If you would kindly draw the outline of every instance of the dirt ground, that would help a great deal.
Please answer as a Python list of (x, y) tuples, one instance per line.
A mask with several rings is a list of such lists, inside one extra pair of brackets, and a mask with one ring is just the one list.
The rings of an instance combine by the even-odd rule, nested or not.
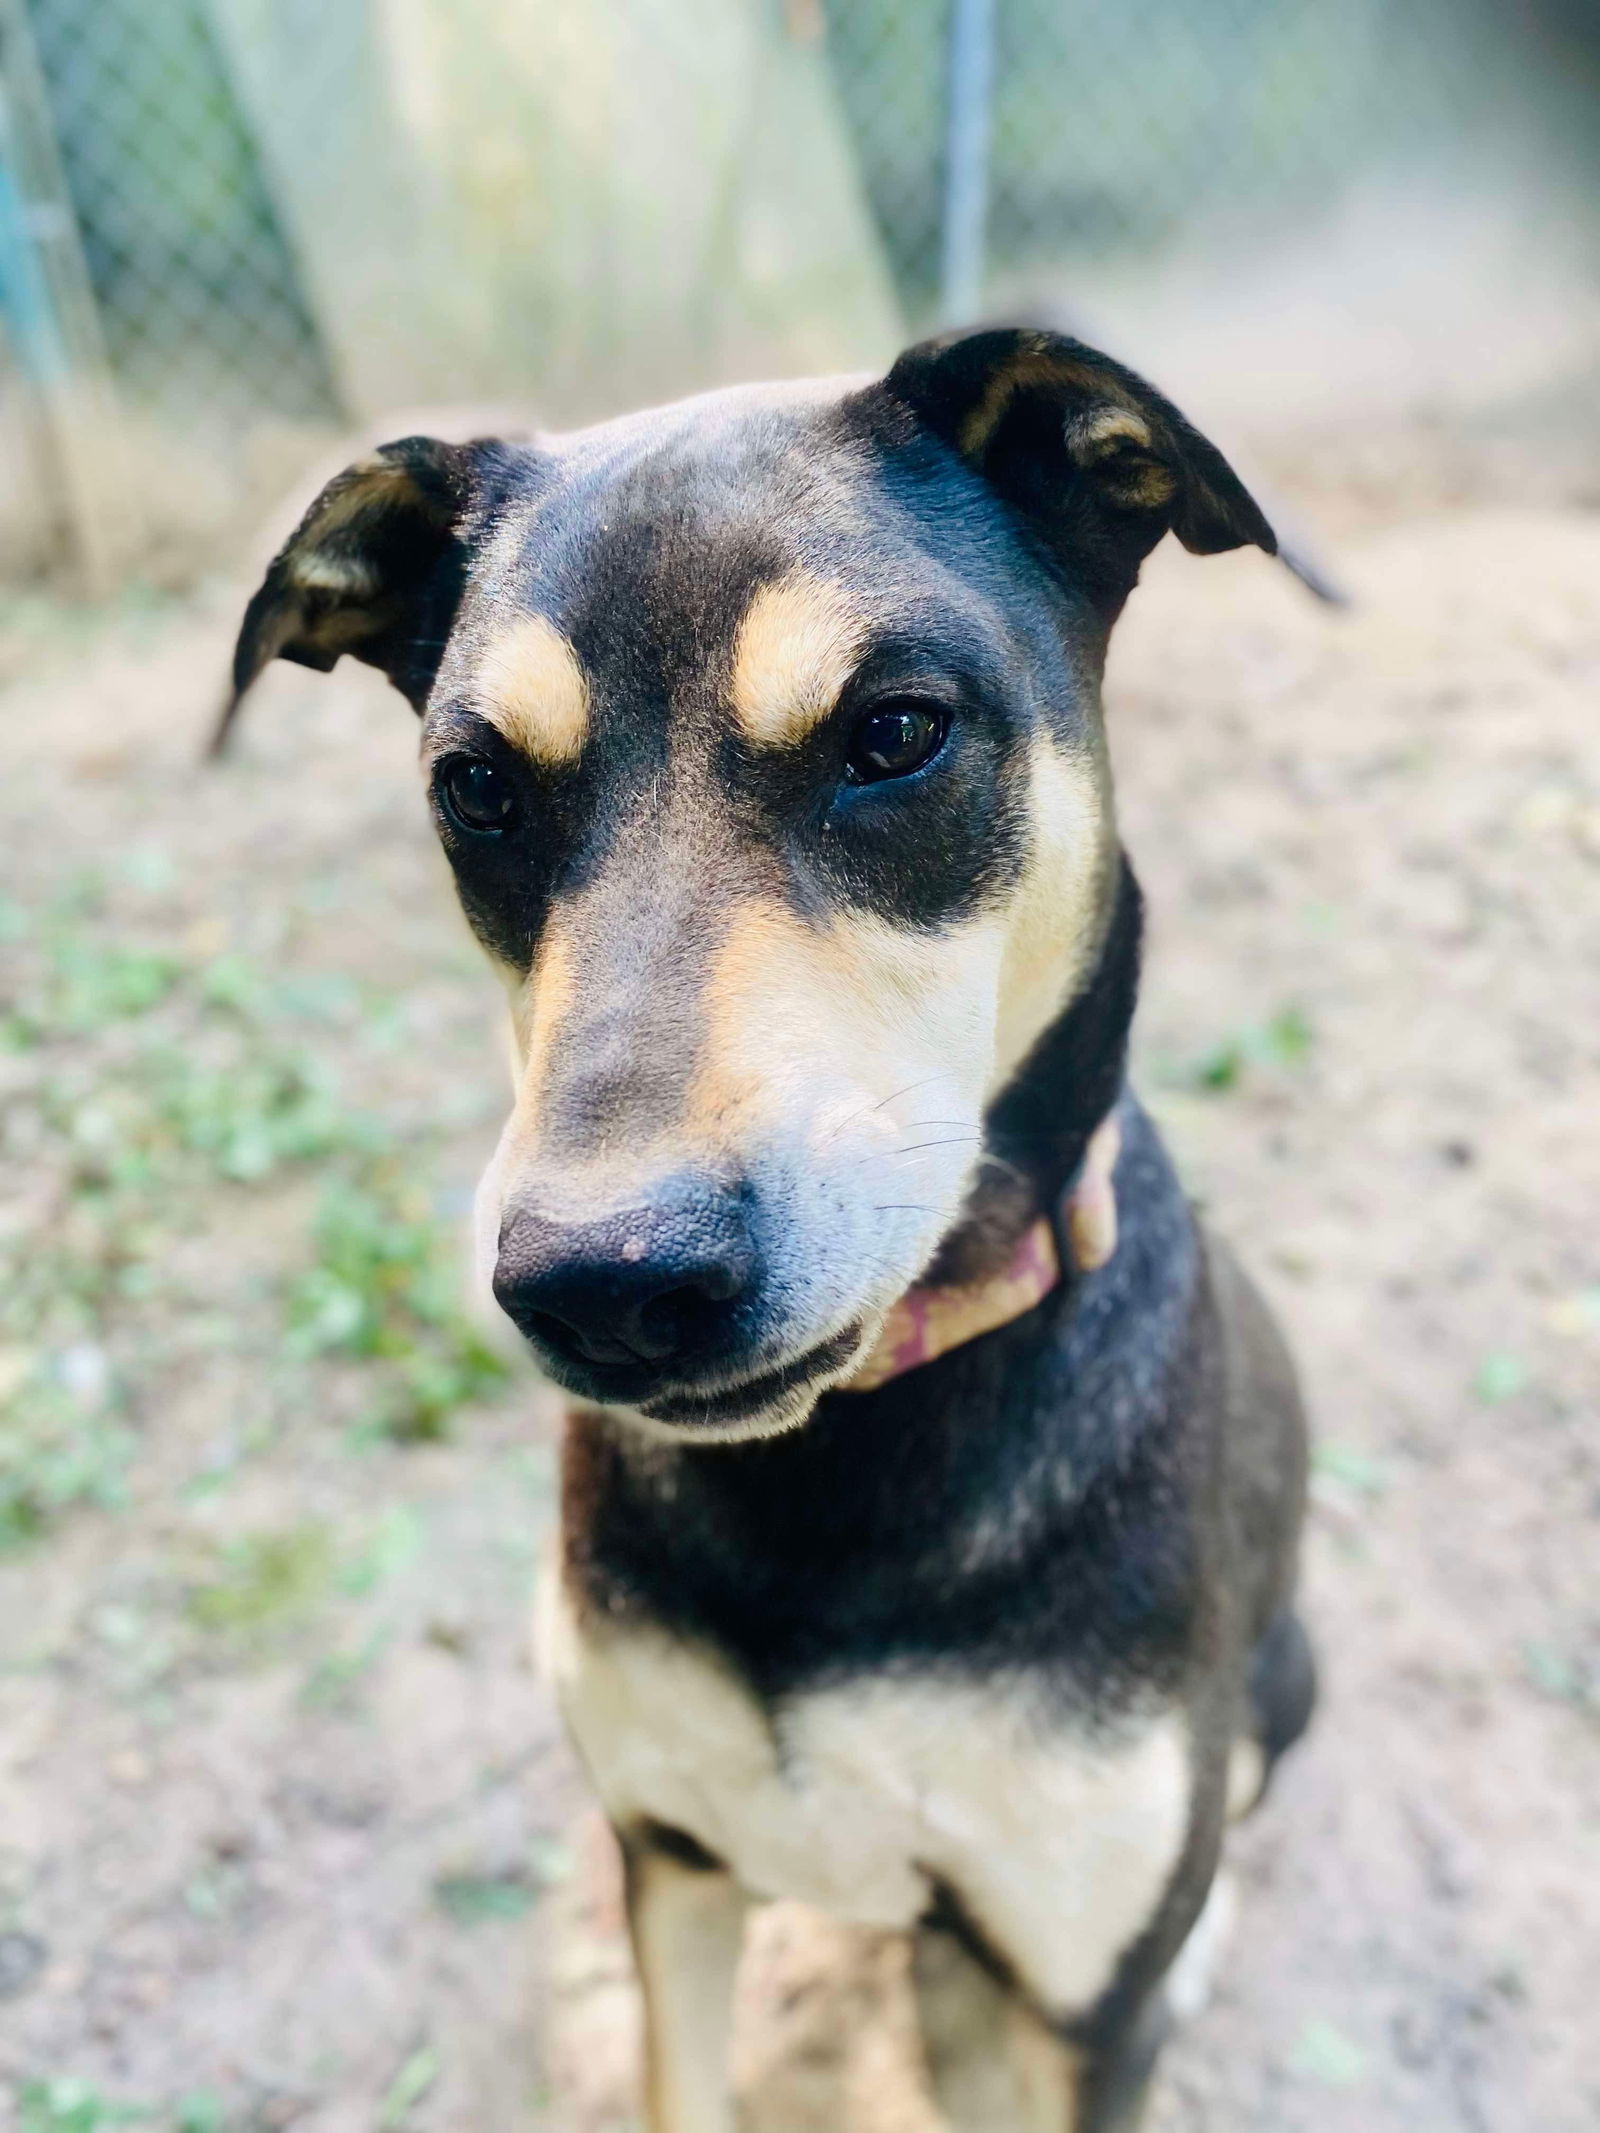
[[(410, 717), (369, 675), (272, 674), (229, 767), (195, 762), (233, 614), (223, 590), (102, 621), (28, 614), (27, 654), (0, 701), (8, 745), (0, 808), (5, 1297), (0, 1314), (0, 1969), (0, 2126), (77, 2133), (137, 2120), (176, 2133), (625, 2133), (634, 2020), (609, 1860), (526, 1654), (526, 1601), (550, 1516), (552, 1416), (528, 1374), (487, 1350), (447, 1296), (463, 1212), (503, 1100), (494, 997), (454, 914), (416, 789)], [(1574, 2133), (1600, 2125), (1600, 1580), (1600, 1130), (1600, 515), (1580, 502), (1340, 488), (1331, 447), (1319, 482), (1325, 535), (1356, 604), (1333, 616), (1260, 558), (1158, 558), (1119, 638), (1109, 692), (1125, 828), (1154, 913), (1139, 1073), (1197, 1192), (1269, 1288), (1301, 1357), (1320, 1439), (1307, 1583), (1327, 1689), (1316, 1731), (1235, 1848), (1242, 1914), (1214, 2003), (1168, 2056), (1157, 2133)], [(930, 2133), (892, 1944), (860, 1942), (784, 1911), (765, 1920), (747, 1970), (739, 2067), (751, 2133)]]

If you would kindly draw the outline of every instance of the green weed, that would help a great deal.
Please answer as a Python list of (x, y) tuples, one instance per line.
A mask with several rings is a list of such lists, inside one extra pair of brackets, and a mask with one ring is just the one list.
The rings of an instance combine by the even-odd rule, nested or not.
[(122, 1501), (124, 1478), (135, 1445), (131, 1433), (100, 1406), (83, 1400), (35, 1371), (0, 1406), (0, 1552), (39, 1536), (60, 1513), (75, 1505), (115, 1506)]
[(1322, 2086), (1338, 2089), (1348, 2089), (1360, 2085), (1366, 2075), (1367, 2053), (1333, 2023), (1321, 2017), (1304, 2022), (1290, 2056), (1290, 2065), (1296, 2073)]
[[(505, 1368), (456, 1307), (456, 1243), (396, 1181), (425, 1167), (433, 1128), (398, 1147), (392, 1127), (343, 1099), (323, 1030), (335, 1030), (344, 1049), (393, 1003), (339, 973), (281, 973), (232, 952), (200, 962), (106, 921), (104, 884), (86, 875), (40, 914), (0, 906), (0, 945), (11, 1012), (0, 1016), (0, 1041), (36, 1052), (7, 1084), (0, 1121), (8, 1154), (21, 1154), (40, 1216), (0, 1245), (0, 1381), (8, 1353), (47, 1356), (77, 1342), (140, 1355), (171, 1345), (174, 1324), (143, 1315), (150, 1304), (187, 1308), (170, 1290), (175, 1243), (208, 1220), (218, 1186), (241, 1195), (315, 1166), (327, 1183), (301, 1272), (282, 1276), (281, 1290), (298, 1354), (362, 1364), (373, 1389), (365, 1429), (389, 1442), (440, 1437), (453, 1411), (498, 1386)], [(115, 1504), (134, 1441), (107, 1404), (65, 1397), (46, 1372), (19, 1391), (0, 1382), (0, 1547), (39, 1535), (75, 1503)], [(127, 861), (119, 894), (160, 892), (171, 868), (154, 850)], [(255, 1605), (226, 1576), (200, 1613)]]
[(419, 1556), (426, 1534), (426, 1524), (421, 1514), (409, 1504), (395, 1504), (386, 1509), (365, 1548), (339, 1571), (338, 1582), (342, 1591), (354, 1597), (365, 1597), (411, 1564)]
[(1498, 1350), (1485, 1356), (1475, 1374), (1474, 1389), (1480, 1399), (1489, 1404), (1496, 1404), (1513, 1397), (1525, 1388), (1528, 1381), (1527, 1367), (1519, 1355), (1510, 1350)]
[(506, 1377), (506, 1364), (486, 1343), (459, 1308), (459, 1262), (452, 1240), (388, 1176), (378, 1173), (362, 1184), (343, 1183), (326, 1191), (314, 1229), (315, 1263), (288, 1288), (287, 1313), (292, 1338), (304, 1355), (330, 1354), (359, 1359), (379, 1367), (380, 1389), (371, 1420), (399, 1442), (440, 1438), (454, 1409), (492, 1392)]
[(208, 2092), (199, 2092), (179, 2099), (175, 2107), (174, 2133), (223, 2133), (225, 2122), (225, 2109), (219, 2098)]
[(101, 2133), (104, 2128), (150, 2121), (154, 2115), (147, 2107), (111, 2104), (89, 2084), (71, 2076), (24, 2082), (18, 2095), (18, 2133)]
[(1528, 1681), (1545, 1696), (1593, 1715), (1600, 1715), (1600, 1670), (1591, 1671), (1575, 1656), (1547, 1642), (1531, 1639), (1522, 1645), (1523, 1666)]
[(471, 1927), (488, 1923), (513, 1921), (524, 1916), (537, 1900), (537, 1890), (527, 1877), (509, 1874), (498, 1876), (455, 1875), (442, 1877), (433, 1885), (436, 1903), (455, 1924)]
[(402, 2125), (412, 2109), (427, 2093), (437, 2080), (440, 2068), (437, 2054), (431, 2046), (423, 2045), (408, 2058), (399, 2070), (384, 2100), (379, 2120), (380, 2129), (390, 2129)]
[(177, 1053), (164, 1056), (156, 1072), (158, 1113), (180, 1147), (207, 1158), (219, 1176), (234, 1183), (255, 1183), (285, 1164), (313, 1161), (345, 1147), (364, 1149), (374, 1144), (374, 1129), (343, 1110), (329, 1072), (304, 1055), (270, 1052), (220, 1067), (199, 1068)]
[(234, 1543), (226, 1550), (219, 1576), (194, 1588), (188, 1596), (187, 1611), (196, 1625), (209, 1631), (248, 1636), (264, 1634), (306, 1616), (329, 1594), (335, 1573), (332, 1542), (325, 1527), (310, 1523), (281, 1531), (251, 1536)]
[(219, 2098), (206, 2091), (182, 2096), (166, 2109), (110, 2102), (87, 2082), (71, 2076), (25, 2081), (17, 2093), (17, 2133), (104, 2133), (107, 2128), (137, 2124), (170, 2128), (170, 2133), (223, 2133), (226, 2112)]
[(1208, 1093), (1225, 1093), (1237, 1087), (1251, 1068), (1284, 1071), (1302, 1066), (1314, 1048), (1315, 1034), (1306, 1014), (1297, 1006), (1288, 1006), (1262, 1025), (1247, 1028), (1227, 1037), (1187, 1067), (1180, 1067), (1172, 1077), (1180, 1085)]
[(374, 1629), (352, 1650), (327, 1654), (313, 1668), (301, 1692), (301, 1701), (307, 1708), (327, 1710), (349, 1705), (354, 1701), (354, 1692), (365, 1679), (393, 1638), (393, 1630), (381, 1625)]
[(1323, 1439), (1314, 1446), (1312, 1463), (1314, 1476), (1335, 1483), (1350, 1494), (1371, 1499), (1381, 1497), (1394, 1481), (1393, 1469), (1387, 1461), (1349, 1446)]

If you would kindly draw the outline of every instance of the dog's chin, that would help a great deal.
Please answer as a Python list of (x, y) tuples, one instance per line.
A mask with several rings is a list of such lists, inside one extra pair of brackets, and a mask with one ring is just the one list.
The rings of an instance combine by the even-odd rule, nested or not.
[(852, 1375), (875, 1336), (875, 1323), (859, 1320), (790, 1361), (739, 1380), (722, 1377), (703, 1386), (674, 1383), (645, 1391), (623, 1384), (607, 1385), (598, 1373), (549, 1372), (580, 1405), (613, 1414), (650, 1435), (679, 1443), (712, 1444), (738, 1443), (788, 1433), (806, 1424), (822, 1396)]

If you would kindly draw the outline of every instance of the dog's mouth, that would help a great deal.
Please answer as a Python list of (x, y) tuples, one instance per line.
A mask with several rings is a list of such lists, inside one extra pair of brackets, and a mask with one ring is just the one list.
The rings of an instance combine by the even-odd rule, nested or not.
[(822, 1392), (845, 1375), (869, 1342), (866, 1321), (858, 1320), (786, 1362), (731, 1382), (724, 1371), (697, 1383), (687, 1375), (665, 1380), (660, 1370), (646, 1365), (579, 1364), (538, 1350), (544, 1369), (562, 1388), (588, 1403), (629, 1412), (662, 1430), (711, 1438), (776, 1432), (802, 1421)]
[(639, 1403), (639, 1412), (658, 1424), (684, 1430), (720, 1430), (774, 1416), (797, 1404), (809, 1405), (807, 1397), (824, 1382), (836, 1382), (844, 1367), (854, 1361), (865, 1343), (865, 1328), (859, 1321), (785, 1364), (729, 1387), (702, 1393), (668, 1391)]

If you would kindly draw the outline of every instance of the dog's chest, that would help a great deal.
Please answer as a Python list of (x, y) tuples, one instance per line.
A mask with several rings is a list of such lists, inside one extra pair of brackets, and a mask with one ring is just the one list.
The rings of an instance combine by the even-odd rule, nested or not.
[(1096, 1734), (1043, 1712), (1042, 1700), (1024, 1680), (977, 1684), (890, 1676), (812, 1691), (766, 1711), (714, 1654), (648, 1630), (584, 1629), (561, 1597), (551, 1595), (543, 1644), (569, 1726), (612, 1818), (622, 1826), (645, 1819), (686, 1833), (727, 1864), (754, 1896), (796, 1898), (863, 1925), (908, 1929), (945, 1888), (1049, 2003), (1065, 2011), (1092, 2005), (1156, 1909), (1185, 1847), (1192, 1783), (1186, 1726), (1171, 1712)]

